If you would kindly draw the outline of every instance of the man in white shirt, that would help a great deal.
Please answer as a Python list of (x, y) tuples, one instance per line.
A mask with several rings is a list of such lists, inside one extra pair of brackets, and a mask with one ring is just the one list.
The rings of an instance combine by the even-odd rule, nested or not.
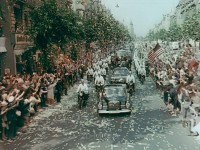
[(106, 69), (105, 68), (101, 68), (101, 70), (100, 70), (102, 77), (103, 75), (104, 81), (106, 78)]
[(95, 85), (99, 85), (100, 84), (104, 85), (104, 81), (105, 82), (103, 77), (99, 74), (98, 74), (95, 80)]
[(77, 93), (82, 92), (88, 92), (88, 87), (86, 83), (85, 85), (83, 78), (81, 81), (81, 84), (78, 86)]
[[(87, 100), (89, 95), (88, 92), (88, 87), (86, 83), (85, 85), (83, 78), (81, 81), (81, 84), (78, 86), (77, 93), (83, 92), (83, 97), (86, 101)], [(80, 97), (80, 93), (78, 96), (78, 100)]]
[(104, 62), (102, 66), (102, 67), (106, 69), (107, 72), (108, 70), (108, 63), (106, 62)]
[(131, 72), (130, 70), (128, 77), (127, 75), (126, 82), (128, 88), (128, 86), (132, 81), (133, 84), (132, 85), (134, 92), (135, 90), (135, 78)]
[(98, 62), (99, 66), (102, 66), (103, 63), (101, 58)]
[(89, 67), (88, 68), (86, 72), (87, 76), (87, 80), (88, 80), (92, 81), (93, 73), (94, 73), (92, 67), (91, 66)]

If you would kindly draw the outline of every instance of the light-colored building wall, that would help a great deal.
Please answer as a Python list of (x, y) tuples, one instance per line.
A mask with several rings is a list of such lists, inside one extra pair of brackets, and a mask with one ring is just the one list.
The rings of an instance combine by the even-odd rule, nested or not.
[(174, 11), (170, 11), (172, 12), (167, 15), (164, 15), (162, 20), (156, 27), (155, 25), (155, 30), (164, 29), (168, 30), (170, 26), (171, 25), (173, 24), (182, 25), (187, 17), (191, 16), (197, 12), (200, 12), (200, 0), (180, 0), (180, 1), (176, 7)]

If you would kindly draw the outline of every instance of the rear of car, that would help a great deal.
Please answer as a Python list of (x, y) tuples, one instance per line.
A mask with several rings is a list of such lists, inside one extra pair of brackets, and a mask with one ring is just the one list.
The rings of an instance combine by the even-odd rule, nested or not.
[(130, 114), (132, 110), (131, 108), (132, 106), (129, 95), (126, 90), (126, 87), (122, 85), (109, 85), (105, 86), (104, 92), (101, 98), (100, 99), (98, 106), (98, 113), (101, 114), (113, 114), (128, 113)]
[(119, 67), (115, 68), (111, 76), (111, 78), (110, 82), (113, 84), (125, 84), (126, 83), (126, 79), (129, 73), (129, 70), (125, 67)]

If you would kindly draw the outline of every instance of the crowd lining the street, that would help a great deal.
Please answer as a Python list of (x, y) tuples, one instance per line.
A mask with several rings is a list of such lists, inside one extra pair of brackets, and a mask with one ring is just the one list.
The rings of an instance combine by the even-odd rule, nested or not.
[[(88, 61), (79, 61), (86, 63), (72, 64), (73, 63), (67, 64), (63, 63), (49, 73), (44, 72), (29, 74), (18, 74), (14, 76), (6, 73), (0, 81), (0, 113), (0, 140), (12, 140), (17, 134), (17, 130), (30, 122), (30, 118), (43, 108), (55, 103), (55, 101), (59, 103), (62, 95), (66, 95), (69, 88), (73, 87), (79, 78), (83, 78), (84, 74), (89, 66), (95, 65), (95, 61), (91, 59)], [(170, 111), (172, 115), (177, 115), (178, 111), (183, 113), (183, 117), (186, 121), (191, 112), (196, 113), (196, 117), (200, 112), (200, 79), (198, 75), (198, 68), (199, 62), (195, 56), (191, 47), (186, 47), (178, 57), (167, 60), (157, 58), (149, 67), (150, 71), (150, 75), (154, 80), (158, 89), (161, 89), (162, 96), (166, 105), (166, 109)], [(100, 53), (93, 55), (93, 59), (98, 60), (106, 56), (106, 54)], [(143, 70), (145, 67), (145, 63), (143, 62), (136, 65), (136, 69), (141, 63)], [(195, 126), (195, 117), (193, 120), (189, 117), (192, 124), (191, 126)], [(137, 59), (134, 57), (135, 63)]]
[(189, 135), (198, 135), (197, 131), (192, 130), (196, 124), (197, 118), (200, 113), (200, 77), (198, 73), (199, 60), (195, 56), (195, 54), (191, 46), (186, 46), (188, 47), (184, 47), (179, 56), (172, 55), (172, 58), (156, 58), (154, 62), (150, 63), (150, 75), (155, 82), (157, 88), (161, 90), (161, 97), (163, 98), (165, 106), (164, 110), (169, 111), (172, 116), (177, 116), (178, 112), (183, 115), (183, 126), (188, 125), (189, 131)]
[(100, 50), (96, 53), (94, 53), (92, 57), (84, 57), (76, 62), (72, 61), (67, 63), (63, 62), (53, 69), (47, 72), (37, 72), (39, 73), (34, 72), (31, 74), (20, 74), (14, 75), (6, 74), (1, 78), (0, 83), (0, 140), (5, 140), (12, 141), (17, 134), (18, 129), (21, 129), (29, 123), (31, 118), (38, 112), (42, 109), (57, 102), (57, 103), (61, 102), (62, 95), (68, 95), (68, 90), (73, 87), (76, 82), (83, 78), (83, 77), (86, 72), (87, 67), (91, 65), (94, 59), (99, 59), (106, 56), (106, 54), (111, 52), (105, 51), (103, 54)]

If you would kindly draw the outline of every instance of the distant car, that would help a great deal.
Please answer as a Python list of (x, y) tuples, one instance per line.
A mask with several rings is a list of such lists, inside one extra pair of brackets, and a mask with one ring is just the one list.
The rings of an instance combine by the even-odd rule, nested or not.
[(118, 67), (114, 69), (112, 75), (111, 74), (111, 78), (110, 82), (113, 84), (125, 84), (126, 83), (126, 79), (129, 73), (129, 72), (128, 68), (124, 67)]
[(116, 52), (118, 57), (120, 58), (123, 57), (128, 56), (131, 60), (131, 51), (126, 49), (127, 50), (122, 49), (120, 50), (119, 50)]
[(177, 42), (171, 42), (171, 46), (173, 50), (179, 50), (179, 43)]
[(101, 97), (100, 98), (98, 105), (98, 114), (111, 114), (126, 113), (130, 114), (132, 110), (132, 103), (131, 103), (129, 94), (128, 94), (125, 86), (121, 85), (116, 85), (116, 84), (114, 85), (107, 85), (104, 87), (104, 91)]

